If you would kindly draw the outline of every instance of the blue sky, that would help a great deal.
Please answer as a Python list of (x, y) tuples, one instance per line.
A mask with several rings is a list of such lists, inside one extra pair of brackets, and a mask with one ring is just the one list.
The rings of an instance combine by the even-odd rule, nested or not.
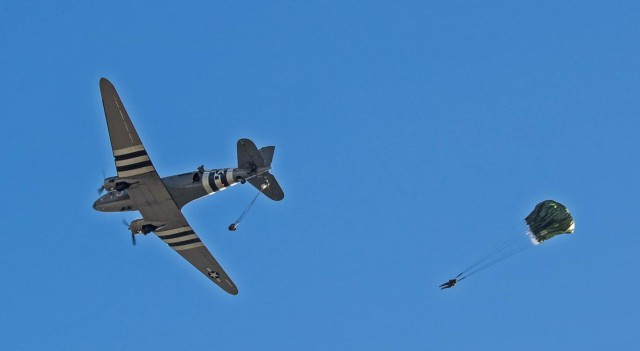
[[(0, 258), (0, 348), (8, 350), (218, 349), (225, 350), (565, 350), (629, 349), (636, 340), (636, 326), (640, 321), (638, 273), (640, 187), (637, 161), (640, 129), (640, 4), (634, 1), (434, 2), (344, 1), (340, 2), (238, 1), (133, 3), (128, 1), (92, 2), (3, 1), (0, 5), (0, 96), (3, 201)], [(139, 238), (135, 248), (122, 221), (138, 218), (137, 214), (97, 213), (91, 207), (104, 176), (115, 174), (98, 86), (100, 76), (113, 82), (161, 176), (195, 170), (201, 163), (210, 168), (236, 166), (235, 141), (246, 136), (259, 146), (276, 145), (273, 169), (287, 196), (279, 203), (261, 197), (235, 234), (226, 230), (252, 198), (255, 189), (244, 185), (185, 206), (186, 217), (238, 286), (239, 296), (226, 295), (153, 235)], [(461, 271), (501, 237), (523, 234), (523, 219), (537, 202), (551, 198), (566, 204), (576, 219), (576, 234), (554, 238), (467, 279), (451, 290), (439, 291), (438, 285)]]

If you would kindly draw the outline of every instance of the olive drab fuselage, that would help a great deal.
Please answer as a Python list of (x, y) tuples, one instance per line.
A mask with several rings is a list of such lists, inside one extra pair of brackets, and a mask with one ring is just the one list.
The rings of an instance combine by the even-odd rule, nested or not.
[[(229, 168), (208, 170), (201, 169), (197, 171), (162, 178), (162, 181), (173, 199), (180, 208), (192, 201), (228, 188), (240, 183), (244, 183), (250, 179), (268, 171), (271, 167), (261, 167), (256, 169), (251, 169)], [(93, 208), (99, 211), (106, 212), (113, 212), (134, 211), (139, 210), (131, 199), (127, 191), (127, 188), (136, 186), (136, 180), (132, 179), (112, 177), (108, 180), (114, 184), (127, 184), (117, 189), (114, 187), (105, 189), (109, 192), (95, 201)]]

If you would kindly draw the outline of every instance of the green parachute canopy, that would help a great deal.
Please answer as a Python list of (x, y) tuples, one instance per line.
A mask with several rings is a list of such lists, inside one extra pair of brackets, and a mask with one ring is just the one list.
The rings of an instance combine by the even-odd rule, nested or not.
[(541, 243), (546, 240), (548, 240), (557, 235), (573, 233), (575, 225), (573, 218), (565, 206), (553, 200), (546, 200), (536, 205), (535, 209), (524, 219), (529, 228), (532, 239), (536, 243)]

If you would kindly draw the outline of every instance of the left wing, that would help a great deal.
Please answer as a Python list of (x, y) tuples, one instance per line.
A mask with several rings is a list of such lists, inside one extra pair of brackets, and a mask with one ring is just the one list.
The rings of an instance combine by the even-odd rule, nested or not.
[(135, 179), (134, 183), (126, 190), (135, 203), (145, 221), (160, 224), (159, 229), (155, 231), (156, 235), (215, 283), (227, 292), (234, 295), (238, 293), (237, 287), (197, 236), (186, 220), (165, 186), (155, 169), (113, 85), (103, 77), (100, 81), (100, 88), (118, 175), (123, 178)]
[(100, 83), (100, 89), (112, 147), (113, 155), (115, 160), (118, 177), (127, 178), (133, 177), (150, 172), (155, 172), (155, 169), (134, 127), (122, 102), (113, 85), (106, 78), (101, 78)]

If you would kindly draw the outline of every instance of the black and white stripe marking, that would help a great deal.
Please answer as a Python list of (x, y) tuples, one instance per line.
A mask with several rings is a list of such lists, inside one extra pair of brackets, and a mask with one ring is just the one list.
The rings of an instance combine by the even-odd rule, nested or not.
[(119, 177), (128, 177), (150, 172), (155, 170), (149, 157), (146, 151), (142, 145), (135, 146), (117, 150), (113, 150), (117, 172)]
[(212, 172), (208, 171), (203, 174), (202, 184), (207, 194), (211, 194), (215, 192), (224, 190), (229, 187), (238, 184), (234, 178), (233, 174), (234, 169), (230, 168)]
[(156, 231), (156, 234), (166, 243), (171, 247), (176, 250), (184, 250), (202, 246), (204, 246), (201, 241), (195, 233), (190, 226), (183, 227), (160, 231)]

